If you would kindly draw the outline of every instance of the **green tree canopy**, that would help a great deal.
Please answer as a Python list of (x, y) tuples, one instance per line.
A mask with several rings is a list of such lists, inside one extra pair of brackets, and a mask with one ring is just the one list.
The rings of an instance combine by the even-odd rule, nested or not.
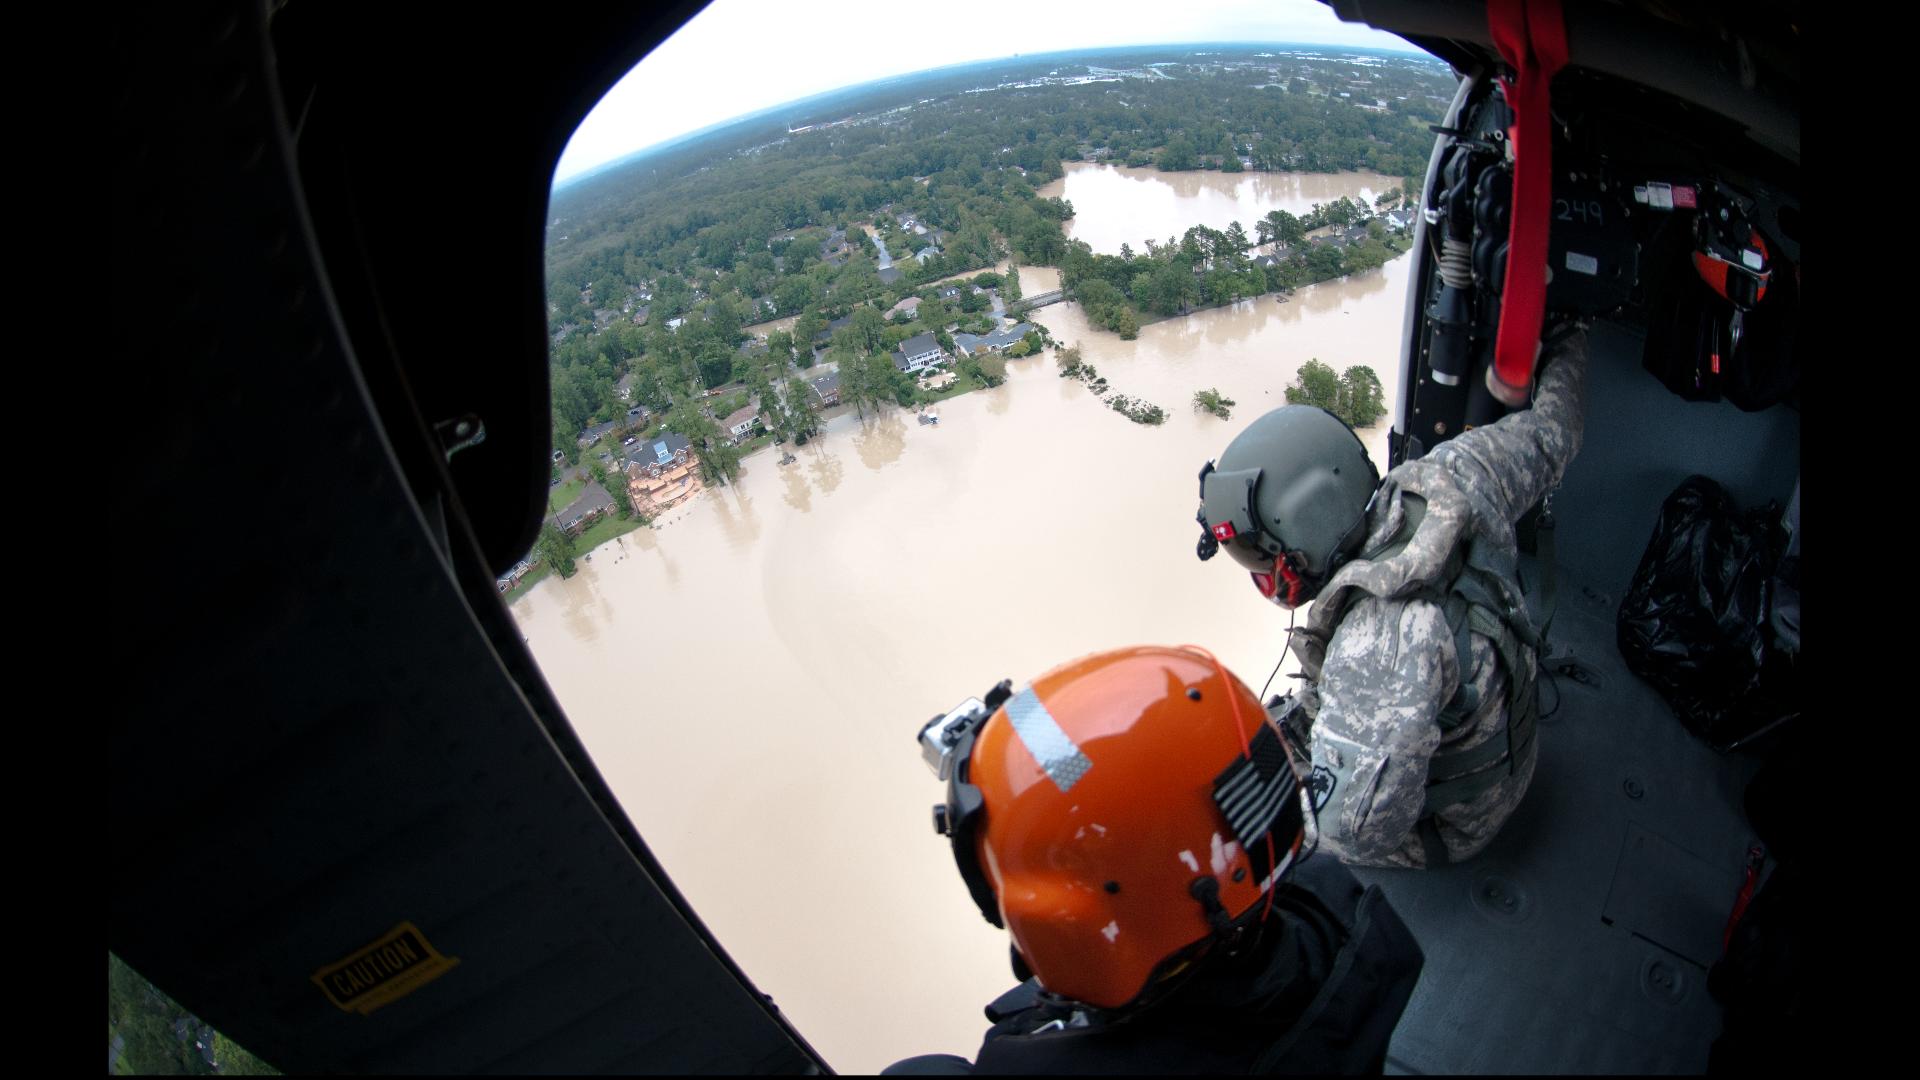
[(1183, 134), (1177, 134), (1169, 138), (1157, 161), (1162, 171), (1176, 171), (1196, 169), (1195, 152), (1192, 142)]
[(798, 441), (803, 441), (819, 431), (819, 418), (810, 387), (797, 376), (793, 376), (786, 382), (783, 411), (788, 432)]
[(546, 564), (560, 574), (563, 579), (570, 578), (578, 570), (574, 558), (575, 547), (573, 538), (558, 528), (552, 521), (544, 522), (534, 550)]
[(1315, 358), (1305, 363), (1296, 374), (1293, 383), (1284, 390), (1288, 403), (1313, 405), (1327, 410), (1355, 429), (1366, 428), (1378, 421), (1387, 411), (1383, 388), (1377, 376), (1369, 366), (1357, 365), (1348, 367), (1344, 374), (1336, 375), (1333, 369)]
[(1304, 363), (1296, 373), (1292, 384), (1285, 389), (1285, 398), (1291, 404), (1305, 404), (1336, 412), (1340, 401), (1340, 379), (1331, 367), (1314, 358)]
[(1382, 384), (1373, 370), (1363, 364), (1347, 367), (1341, 378), (1341, 404), (1345, 411), (1342, 415), (1355, 429), (1369, 427), (1381, 418), (1387, 411)]

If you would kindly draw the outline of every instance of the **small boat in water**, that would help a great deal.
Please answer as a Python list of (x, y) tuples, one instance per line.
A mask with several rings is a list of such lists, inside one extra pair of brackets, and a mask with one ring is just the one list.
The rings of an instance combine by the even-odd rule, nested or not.
[(925, 425), (933, 425), (937, 426), (939, 422), (939, 416), (937, 410), (927, 410), (918, 414), (918, 423)]

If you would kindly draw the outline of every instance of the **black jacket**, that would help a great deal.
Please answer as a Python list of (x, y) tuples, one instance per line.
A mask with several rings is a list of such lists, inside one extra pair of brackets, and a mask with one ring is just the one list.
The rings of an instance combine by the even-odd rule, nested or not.
[[(1033, 979), (996, 1000), (986, 1011), (993, 1024), (970, 1071), (977, 1074), (1342, 1073), (1381, 1072), (1391, 1037), (1425, 962), (1420, 948), (1377, 887), (1362, 887), (1349, 871), (1330, 856), (1307, 859), (1279, 889), (1260, 944), (1243, 957), (1210, 957), (1191, 977), (1160, 1000), (1115, 1021), (1044, 994)], [(962, 1059), (948, 1057), (900, 1063), (888, 1072), (969, 1072)]]

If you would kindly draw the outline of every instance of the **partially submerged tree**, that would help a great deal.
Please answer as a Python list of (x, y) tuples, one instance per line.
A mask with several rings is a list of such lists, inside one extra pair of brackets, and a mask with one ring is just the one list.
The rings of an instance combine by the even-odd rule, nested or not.
[(1342, 415), (1354, 428), (1364, 428), (1372, 425), (1386, 413), (1387, 407), (1384, 401), (1384, 389), (1375, 372), (1369, 366), (1355, 365), (1346, 369), (1341, 379), (1341, 403), (1345, 411)]
[(1216, 388), (1210, 388), (1195, 392), (1193, 399), (1193, 404), (1196, 411), (1204, 411), (1223, 419), (1230, 419), (1231, 408), (1237, 403), (1232, 399), (1224, 397)]
[(768, 411), (775, 416), (777, 440), (784, 442), (791, 438), (796, 444), (802, 444), (818, 432), (818, 414), (812, 400), (812, 389), (795, 374), (789, 377), (782, 389), (782, 401)]
[(1285, 396), (1288, 403), (1312, 405), (1337, 414), (1340, 393), (1340, 379), (1332, 368), (1315, 358), (1305, 362), (1295, 374), (1293, 384), (1285, 388)]
[(539, 538), (535, 546), (535, 553), (564, 579), (572, 577), (577, 569), (574, 559), (574, 540), (549, 520), (543, 524)]
[(1377, 422), (1386, 412), (1383, 386), (1371, 368), (1363, 365), (1349, 366), (1344, 374), (1336, 375), (1332, 368), (1316, 359), (1308, 360), (1296, 374), (1294, 384), (1287, 387), (1285, 393), (1288, 403), (1313, 405), (1331, 412), (1354, 429), (1365, 428)]
[(1063, 375), (1071, 376), (1081, 368), (1084, 363), (1079, 345), (1060, 347), (1056, 352), (1055, 357)]

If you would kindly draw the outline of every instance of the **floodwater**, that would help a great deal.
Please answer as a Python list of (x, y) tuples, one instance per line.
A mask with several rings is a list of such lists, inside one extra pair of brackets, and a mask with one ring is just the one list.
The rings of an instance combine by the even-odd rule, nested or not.
[(1059, 289), (1061, 284), (1060, 272), (1057, 268), (1021, 265), (1017, 268), (1022, 296), (1030, 296)]
[(776, 331), (785, 331), (791, 333), (792, 329), (799, 319), (800, 315), (796, 314), (760, 323), (746, 326), (742, 329), (746, 333), (763, 338)]
[[(1023, 297), (1060, 288), (1060, 272), (1058, 268), (1021, 265), (1017, 269)], [(1002, 259), (991, 267), (972, 270), (948, 276), (928, 283), (929, 286), (961, 280), (969, 280), (978, 275), (990, 271), (1002, 275), (1006, 273), (1010, 260)]]
[(1404, 181), (1372, 172), (1296, 173), (1190, 171), (1165, 173), (1154, 169), (1077, 162), (1065, 164), (1065, 176), (1038, 189), (1041, 197), (1063, 197), (1072, 203), (1077, 215), (1065, 223), (1068, 237), (1087, 242), (1096, 253), (1118, 254), (1123, 243), (1144, 254), (1144, 241), (1180, 237), (1190, 226), (1203, 225), (1223, 231), (1237, 220), (1250, 238), (1257, 237), (1255, 222), (1276, 209), (1303, 216), (1316, 203), (1329, 203), (1348, 195), (1371, 205), (1375, 197), (1401, 185)]
[[(980, 1008), (1011, 985), (1006, 935), (981, 920), (929, 815), (943, 791), (920, 762), (914, 736), (927, 718), (1009, 676), (1018, 683), (1086, 652), (1146, 642), (1207, 646), (1257, 692), (1279, 658), (1288, 615), (1263, 600), (1231, 560), (1196, 561), (1197, 470), (1250, 420), (1285, 401), (1281, 391), (1304, 360), (1373, 366), (1393, 400), (1409, 258), (1379, 270), (1301, 290), (1286, 304), (1270, 296), (1146, 326), (1132, 343), (1091, 327), (1073, 303), (1035, 312), (1061, 341), (1076, 342), (1117, 391), (1156, 402), (1172, 414), (1162, 427), (1139, 426), (1105, 407), (1079, 382), (1059, 378), (1052, 354), (1010, 362), (1006, 385), (941, 402), (938, 427), (919, 426), (910, 412), (839, 416), (785, 468), (767, 451), (748, 458), (738, 484), (701, 495), (660, 524), (603, 546), (572, 580), (544, 580), (511, 609), (576, 730), (653, 851), (724, 947), (838, 1071), (871, 1072), (912, 1053), (974, 1054), (986, 1026)], [(1239, 402), (1230, 422), (1192, 411), (1191, 395), (1212, 386)], [(1362, 434), (1382, 467), (1388, 420)]]

